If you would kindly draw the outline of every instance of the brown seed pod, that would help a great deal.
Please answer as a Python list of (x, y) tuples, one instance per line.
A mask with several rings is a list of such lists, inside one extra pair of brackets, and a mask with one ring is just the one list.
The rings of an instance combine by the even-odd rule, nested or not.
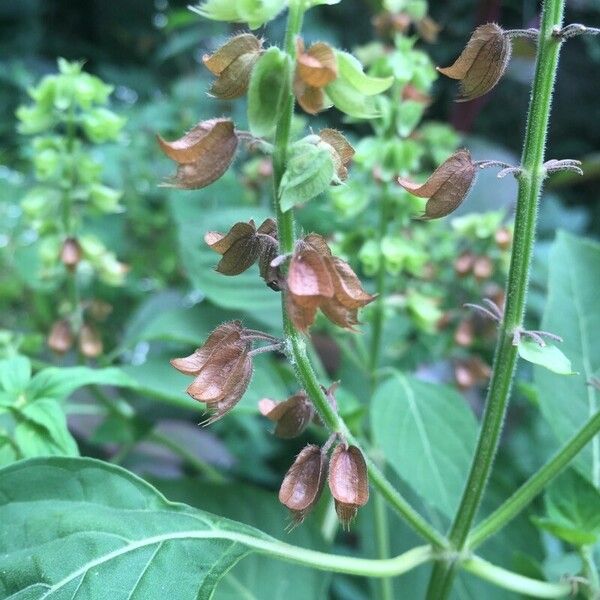
[(244, 95), (247, 91), (252, 70), (262, 51), (262, 40), (249, 33), (243, 33), (232, 38), (212, 55), (204, 55), (203, 60), (204, 64), (217, 78), (213, 84), (210, 91), (212, 95), (221, 99), (233, 99)]
[(274, 434), (278, 437), (284, 439), (291, 439), (296, 437), (303, 433), (314, 417), (315, 412), (313, 407), (304, 391), (301, 391), (280, 403), (267, 404), (270, 399), (264, 399), (260, 401), (259, 408), (268, 419), (276, 423)]
[(480, 281), (484, 281), (488, 279), (492, 276), (493, 272), (493, 264), (491, 260), (488, 256), (480, 256), (475, 259), (473, 267), (473, 273), (476, 279)]
[(454, 264), (454, 269), (456, 274), (460, 277), (464, 277), (472, 271), (475, 259), (475, 256), (470, 252), (463, 252), (459, 257), (455, 259)]
[(457, 345), (465, 347), (471, 346), (473, 342), (474, 338), (474, 334), (473, 325), (472, 321), (468, 320), (462, 320), (459, 324), (454, 334), (454, 340)]
[(89, 324), (83, 324), (80, 330), (78, 340), (78, 346), (80, 351), (85, 357), (94, 358), (103, 353), (103, 345), (101, 337), (98, 331)]
[(326, 44), (321, 42), (316, 43), (306, 51), (302, 39), (297, 38), (297, 65), (294, 82), (294, 92), (300, 106), (310, 114), (315, 114), (325, 109), (330, 105), (327, 100), (323, 88), (337, 78), (338, 72), (336, 55), (332, 48)]
[(70, 350), (74, 342), (74, 338), (71, 326), (68, 320), (58, 320), (53, 324), (47, 339), (48, 347), (53, 351), (60, 354), (64, 354)]
[(494, 238), (497, 246), (502, 250), (506, 250), (510, 248), (512, 241), (512, 235), (510, 230), (506, 227), (502, 227), (495, 232)]
[(162, 137), (157, 136), (159, 144), (164, 153), (178, 164), (177, 174), (171, 180), (163, 185), (185, 189), (199, 189), (209, 185), (221, 177), (229, 167), (234, 157), (238, 143), (238, 138), (234, 128), (233, 122), (227, 119), (214, 119), (199, 123), (183, 137), (172, 142), (167, 142)]
[(270, 268), (270, 262), (277, 254), (277, 230), (275, 220), (268, 218), (257, 230), (253, 220), (247, 222), (237, 222), (226, 235), (212, 231), (207, 233), (204, 238), (205, 242), (215, 251), (223, 256), (215, 269), (222, 274), (232, 276), (242, 273), (259, 259), (261, 274), (267, 282), (275, 276)]
[(315, 445), (307, 445), (298, 455), (285, 476), (279, 492), (279, 501), (290, 510), (295, 524), (300, 524), (318, 501), (323, 490), (327, 465), (327, 457), (320, 447)]
[(449, 77), (460, 81), (460, 95), (456, 101), (462, 102), (474, 99), (487, 93), (496, 85), (504, 73), (510, 59), (512, 48), (510, 40), (501, 27), (493, 23), (489, 23), (476, 28), (463, 51), (456, 61), (451, 66), (444, 68), (438, 67), (438, 71)]
[(398, 183), (413, 195), (424, 198), (429, 198), (422, 219), (434, 219), (444, 217), (456, 210), (462, 203), (469, 191), (475, 179), (477, 168), (473, 162), (469, 150), (461, 149), (452, 154), (446, 161), (439, 166), (424, 184), (415, 184), (405, 179), (399, 178)]
[(330, 490), (335, 501), (336, 512), (343, 525), (347, 527), (356, 515), (358, 508), (366, 504), (369, 497), (368, 478), (366, 462), (359, 448), (342, 443), (337, 445), (331, 456), (328, 481)]
[(346, 180), (348, 176), (348, 168), (355, 153), (354, 149), (344, 136), (338, 131), (330, 128), (327, 128), (320, 131), (318, 135), (325, 143), (330, 150), (335, 166), (338, 179), (338, 183)]
[(77, 239), (71, 237), (64, 240), (60, 254), (60, 259), (67, 269), (73, 272), (82, 259), (83, 251)]

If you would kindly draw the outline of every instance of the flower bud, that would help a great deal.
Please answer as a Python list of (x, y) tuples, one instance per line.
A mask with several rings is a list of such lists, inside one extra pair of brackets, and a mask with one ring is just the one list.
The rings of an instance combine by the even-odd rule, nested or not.
[(296, 437), (303, 433), (315, 415), (315, 411), (306, 394), (303, 390), (279, 404), (267, 399), (260, 400), (259, 409), (264, 416), (276, 423), (274, 434), (278, 437), (284, 439), (291, 439)]
[(73, 272), (81, 260), (83, 252), (79, 242), (74, 238), (67, 238), (63, 243), (60, 254), (60, 259), (67, 269)]
[(470, 190), (475, 179), (477, 168), (473, 162), (469, 150), (462, 149), (457, 151), (438, 167), (425, 183), (421, 185), (413, 183), (405, 179), (399, 178), (398, 183), (409, 192), (417, 197), (428, 198), (423, 219), (434, 219), (444, 217), (455, 211), (462, 203)]
[(337, 445), (331, 457), (328, 478), (330, 490), (334, 498), (336, 511), (342, 523), (346, 528), (356, 515), (358, 508), (366, 504), (369, 497), (368, 478), (366, 462), (359, 448), (355, 446), (348, 446), (342, 443)]
[(81, 328), (78, 339), (78, 346), (81, 353), (84, 356), (88, 358), (97, 358), (103, 351), (103, 345), (101, 337), (98, 331), (89, 324), (84, 324)]
[(313, 445), (307, 445), (298, 455), (285, 476), (279, 492), (279, 501), (290, 510), (295, 524), (301, 523), (318, 501), (324, 486), (327, 463), (327, 457), (320, 447)]
[(183, 137), (172, 142), (167, 142), (161, 137), (157, 135), (159, 144), (164, 153), (178, 164), (176, 175), (168, 182), (162, 185), (185, 189), (199, 189), (209, 185), (221, 177), (229, 167), (234, 157), (238, 143), (238, 138), (232, 121), (225, 119), (214, 119), (199, 123)]
[(355, 153), (354, 148), (340, 132), (333, 129), (327, 128), (320, 131), (318, 135), (326, 146), (331, 154), (334, 164), (337, 176), (337, 180), (334, 179), (333, 183), (340, 183), (345, 181), (348, 177), (348, 168)]
[(48, 347), (53, 351), (60, 354), (64, 354), (70, 350), (74, 342), (73, 333), (69, 321), (65, 320), (59, 320), (54, 323), (48, 336), (47, 341)]
[(460, 95), (456, 101), (462, 102), (474, 99), (488, 93), (498, 82), (504, 73), (510, 59), (512, 49), (510, 40), (501, 27), (493, 22), (477, 27), (460, 56), (451, 66), (444, 68), (438, 68), (439, 72), (449, 77), (460, 81)]
[(252, 34), (246, 33), (235, 36), (214, 53), (203, 57), (203, 63), (217, 78), (211, 88), (210, 93), (219, 99), (233, 99), (244, 95), (247, 91), (252, 70), (262, 51), (262, 41)]

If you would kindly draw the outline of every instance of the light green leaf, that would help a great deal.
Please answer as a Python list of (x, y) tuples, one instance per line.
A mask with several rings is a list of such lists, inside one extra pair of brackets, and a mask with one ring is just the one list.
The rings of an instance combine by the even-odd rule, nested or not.
[(267, 22), (275, 18), (287, 4), (287, 0), (208, 0), (195, 7), (189, 7), (192, 11), (207, 19), (229, 22), (247, 22), (252, 30), (262, 26)]
[(201, 237), (208, 231), (227, 232), (235, 222), (253, 219), (259, 224), (270, 215), (264, 208), (240, 206), (230, 207), (223, 206), (223, 198), (239, 197), (240, 190), (228, 176), (222, 178), (228, 185), (218, 182), (219, 187), (195, 192), (194, 202), (187, 202), (179, 196), (173, 197), (171, 208), (174, 219), (177, 224), (181, 264), (185, 270), (190, 281), (196, 291), (205, 295), (213, 304), (237, 312), (239, 319), (246, 315), (251, 316), (262, 324), (268, 326), (270, 331), (276, 334), (281, 331), (281, 295), (268, 288), (260, 277), (256, 265), (236, 277), (229, 277), (214, 271), (220, 257), (205, 244)]
[(0, 520), (2, 531), (0, 538), (0, 595), (5, 598), (68, 598), (74, 600), (109, 598), (113, 600), (144, 599), (210, 600), (216, 586), (227, 571), (250, 551), (244, 544), (244, 536), (269, 541), (273, 539), (254, 528), (183, 505), (169, 502), (150, 485), (123, 469), (91, 459), (47, 458), (19, 462), (0, 471)]
[[(540, 410), (560, 443), (564, 443), (600, 408), (599, 391), (586, 383), (600, 370), (600, 312), (598, 308), (598, 291), (600, 287), (600, 245), (560, 231), (552, 247), (548, 261), (549, 267), (548, 299), (543, 316), (541, 328), (561, 336), (563, 340), (561, 347), (571, 361), (572, 367), (578, 374), (566, 378), (539, 367), (534, 370), (535, 382), (539, 390)], [(596, 436), (576, 458), (574, 464), (580, 473), (600, 487), (600, 436)]]
[(600, 492), (587, 480), (573, 470), (569, 470), (555, 480), (545, 495), (546, 517), (534, 519), (535, 524), (567, 542), (575, 546), (592, 545), (596, 543), (600, 537)]
[(107, 385), (122, 387), (136, 387), (136, 382), (129, 377), (123, 370), (114, 367), (101, 369), (95, 369), (87, 367), (63, 367), (59, 368), (51, 367), (38, 372), (32, 379), (27, 388), (27, 395), (29, 402), (43, 397), (47, 398), (62, 399), (67, 397), (76, 389), (90, 384)]
[(276, 47), (271, 47), (262, 55), (253, 68), (248, 89), (248, 121), (251, 132), (258, 137), (269, 136), (275, 129), (281, 111), (281, 107), (286, 98), (286, 93), (289, 88), (289, 80), (291, 73), (289, 58), (286, 54)]
[(452, 388), (430, 384), (397, 372), (377, 388), (371, 406), (371, 428), (374, 441), (384, 453), (389, 464), (421, 497), (448, 517), (452, 517), (462, 493), (476, 441), (477, 427), (475, 417), (464, 399)]
[(525, 360), (534, 364), (542, 366), (551, 371), (558, 374), (567, 375), (575, 374), (572, 370), (570, 361), (559, 348), (551, 344), (541, 346), (532, 339), (522, 338), (518, 345), (518, 354)]
[(20, 394), (26, 388), (31, 376), (31, 365), (29, 359), (23, 356), (15, 356), (7, 359), (0, 360), (0, 389), (8, 393), (16, 395)]
[(326, 87), (327, 94), (333, 104), (342, 112), (352, 117), (360, 119), (370, 119), (379, 117), (380, 115), (375, 99), (359, 92), (347, 82), (338, 77)]
[(382, 78), (370, 76), (364, 73), (361, 63), (351, 54), (341, 51), (336, 51), (336, 55), (338, 64), (339, 78), (347, 83), (358, 92), (367, 96), (376, 95), (385, 91), (390, 88), (394, 80), (393, 76)]
[(307, 9), (313, 7), (323, 5), (332, 5), (339, 4), (341, 0), (304, 0), (306, 1), (306, 5), (305, 5)]
[(284, 212), (299, 204), (302, 204), (314, 198), (325, 191), (329, 186), (334, 175), (334, 164), (330, 153), (326, 148), (317, 146), (309, 142), (300, 142), (293, 144), (279, 190), (281, 207)]

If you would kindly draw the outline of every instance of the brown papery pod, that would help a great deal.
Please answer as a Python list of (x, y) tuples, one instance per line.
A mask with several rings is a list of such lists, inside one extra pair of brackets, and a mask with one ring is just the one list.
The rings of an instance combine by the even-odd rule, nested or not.
[(334, 450), (331, 457), (329, 469), (329, 487), (335, 502), (336, 511), (343, 526), (347, 527), (356, 515), (358, 508), (366, 504), (369, 497), (368, 478), (366, 462), (359, 448), (341, 443)]
[(77, 239), (70, 237), (63, 242), (60, 254), (60, 259), (67, 269), (74, 271), (76, 267), (81, 260), (83, 254), (82, 249)]
[(99, 332), (89, 324), (84, 324), (79, 332), (78, 345), (81, 354), (88, 358), (94, 358), (103, 353), (103, 344)]
[(500, 26), (493, 23), (489, 23), (476, 28), (463, 51), (456, 61), (450, 66), (445, 68), (438, 67), (439, 72), (449, 77), (460, 81), (460, 95), (456, 101), (462, 102), (474, 99), (487, 93), (496, 85), (504, 73), (509, 62), (512, 50), (511, 41)]
[(320, 131), (318, 135), (331, 149), (332, 155), (336, 169), (338, 179), (342, 182), (346, 180), (348, 176), (348, 168), (356, 151), (345, 137), (338, 131), (329, 127)]
[(424, 198), (429, 198), (422, 219), (434, 219), (447, 216), (459, 207), (468, 193), (475, 179), (477, 167), (473, 162), (469, 150), (461, 149), (452, 154), (446, 161), (439, 166), (424, 184), (416, 184), (405, 179), (399, 178), (398, 183), (413, 195)]
[(251, 72), (262, 51), (262, 40), (249, 33), (243, 33), (232, 38), (212, 55), (204, 55), (203, 60), (204, 64), (217, 78), (211, 88), (210, 93), (221, 99), (233, 99), (241, 96), (247, 92)]
[(333, 283), (324, 256), (304, 240), (300, 240), (297, 244), (289, 265), (287, 277), (287, 286), (290, 293), (295, 296), (301, 297), (332, 297), (334, 292)]
[(64, 354), (70, 350), (74, 341), (73, 333), (70, 324), (68, 320), (59, 320), (54, 323), (47, 338), (48, 347), (53, 351), (60, 354)]
[(304, 391), (301, 391), (282, 402), (276, 403), (267, 409), (266, 399), (260, 402), (259, 409), (266, 410), (263, 414), (270, 420), (276, 423), (274, 434), (278, 437), (284, 439), (291, 439), (296, 437), (303, 433), (313, 418), (315, 413), (313, 407)]
[(337, 60), (333, 49), (328, 44), (321, 42), (314, 43), (307, 51), (304, 51), (304, 43), (299, 39), (297, 43), (298, 56), (297, 57), (297, 74), (304, 83), (308, 86), (318, 88), (323, 88), (337, 78), (338, 74)]
[(162, 185), (186, 189), (199, 189), (209, 185), (221, 177), (228, 168), (233, 160), (238, 144), (238, 138), (232, 121), (227, 119), (215, 119), (199, 123), (183, 137), (171, 142), (166, 142), (162, 137), (157, 136), (159, 144), (164, 153), (178, 164), (177, 172), (173, 179)]
[(299, 453), (294, 462), (286, 474), (280, 488), (279, 495), (279, 501), (290, 510), (295, 524), (300, 524), (318, 501), (323, 489), (327, 464), (327, 457), (320, 447), (315, 445), (308, 445)]
[(456, 274), (460, 277), (464, 277), (472, 271), (475, 259), (475, 256), (470, 252), (464, 252), (455, 259), (454, 264), (454, 269)]
[(476, 258), (474, 264), (473, 269), (473, 273), (476, 278), (480, 281), (484, 281), (488, 279), (492, 276), (494, 268), (493, 269), (493, 264), (490, 258), (486, 256), (481, 256)]
[(314, 115), (326, 109), (331, 104), (327, 102), (326, 96), (323, 89), (309, 86), (304, 83), (298, 76), (294, 82), (294, 93), (299, 104), (304, 111), (312, 115)]

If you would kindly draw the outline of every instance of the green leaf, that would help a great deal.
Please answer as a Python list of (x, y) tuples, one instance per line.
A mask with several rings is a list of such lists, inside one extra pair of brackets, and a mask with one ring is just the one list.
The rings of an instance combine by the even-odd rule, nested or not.
[(323, 5), (332, 5), (339, 4), (341, 0), (306, 0), (306, 7), (307, 9), (313, 7)]
[(462, 493), (476, 441), (477, 427), (475, 417), (464, 399), (452, 388), (430, 384), (398, 372), (377, 387), (371, 408), (371, 429), (374, 441), (384, 453), (389, 464), (421, 497), (448, 517), (452, 517)]
[(342, 112), (352, 117), (360, 119), (371, 119), (379, 117), (380, 115), (375, 99), (359, 92), (347, 82), (338, 77), (338, 78), (326, 86), (326, 92), (332, 103)]
[(382, 78), (369, 76), (363, 72), (363, 68), (360, 62), (355, 57), (348, 53), (340, 51), (336, 51), (339, 73), (338, 78), (346, 82), (354, 89), (358, 92), (367, 96), (376, 95), (385, 91), (390, 88), (394, 81), (394, 76)]
[(251, 29), (255, 29), (263, 25), (277, 16), (286, 5), (287, 0), (237, 0), (234, 2), (231, 0), (207, 0), (196, 7), (190, 7), (190, 9), (205, 18), (213, 20), (231, 22), (247, 22)]
[[(551, 249), (548, 261), (549, 267), (548, 299), (543, 316), (541, 328), (561, 336), (563, 340), (561, 347), (571, 361), (572, 369), (579, 374), (566, 378), (539, 367), (534, 369), (534, 379), (539, 390), (540, 410), (561, 444), (566, 442), (599, 408), (599, 391), (587, 383), (600, 369), (600, 314), (598, 310), (598, 291), (600, 287), (600, 245), (560, 231)], [(576, 458), (574, 464), (581, 474), (598, 486), (600, 485), (600, 435), (596, 437)]]
[(281, 107), (286, 98), (291, 72), (289, 58), (286, 54), (276, 47), (271, 47), (262, 55), (253, 68), (248, 89), (248, 121), (251, 132), (258, 137), (269, 136), (275, 129), (281, 111)]
[(559, 348), (551, 344), (541, 346), (533, 340), (523, 337), (518, 344), (518, 352), (521, 358), (534, 364), (542, 366), (555, 373), (565, 375), (571, 375), (575, 374), (571, 368), (571, 362), (562, 352)]
[(241, 274), (234, 277), (229, 277), (214, 271), (220, 257), (206, 245), (202, 239), (204, 233), (211, 230), (216, 231), (227, 232), (235, 222), (253, 219), (259, 223), (270, 215), (264, 208), (240, 206), (223, 207), (223, 198), (239, 197), (240, 189), (226, 175), (223, 179), (232, 185), (224, 185), (219, 182), (219, 187), (195, 192), (194, 202), (186, 202), (180, 197), (173, 197), (171, 208), (178, 230), (179, 249), (182, 265), (195, 290), (205, 295), (213, 304), (237, 312), (239, 318), (248, 315), (268, 326), (273, 333), (281, 332), (281, 299), (279, 294), (268, 288), (260, 277), (256, 266)]
[(284, 212), (299, 204), (302, 204), (314, 198), (325, 191), (329, 187), (334, 175), (334, 164), (330, 153), (326, 148), (317, 146), (309, 142), (300, 141), (292, 146), (289, 157), (279, 190), (281, 208)]
[(91, 384), (116, 386), (121, 387), (136, 387), (136, 382), (132, 379), (120, 368), (95, 369), (87, 367), (51, 367), (41, 371), (34, 376), (27, 387), (27, 396), (30, 401), (41, 397), (59, 399), (65, 398), (78, 388)]
[(29, 359), (23, 356), (16, 356), (6, 359), (0, 361), (0, 389), (10, 394), (17, 395), (24, 391), (31, 377), (31, 365)]
[(0, 593), (2, 597), (35, 598), (46, 597), (78, 599), (88, 598), (145, 599), (209, 600), (222, 576), (250, 551), (243, 545), (244, 535), (268, 541), (275, 541), (254, 528), (183, 505), (169, 502), (151, 486), (125, 470), (93, 459), (47, 458), (19, 462), (0, 471), (0, 521), (2, 528), (0, 539)]
[(600, 537), (600, 491), (574, 470), (569, 470), (554, 481), (545, 495), (546, 517), (533, 519), (535, 524), (555, 536), (575, 546), (594, 545)]

